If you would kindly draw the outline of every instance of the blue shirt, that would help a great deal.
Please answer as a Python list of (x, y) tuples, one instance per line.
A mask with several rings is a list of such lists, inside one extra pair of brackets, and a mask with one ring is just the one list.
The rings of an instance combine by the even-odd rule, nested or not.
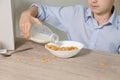
[(38, 13), (37, 17), (42, 21), (47, 23), (53, 26), (58, 29), (63, 31), (67, 34), (68, 40), (78, 41), (84, 44), (84, 48), (86, 48), (96, 50), (106, 51), (112, 53), (118, 53), (120, 51), (119, 46), (120, 48), (120, 16), (118, 16), (116, 10), (114, 9), (113, 13), (109, 20), (104, 24), (100, 26), (98, 25), (97, 21), (93, 18), (92, 13), (90, 8), (78, 5), (74, 6), (62, 7), (53, 7), (45, 5), (43, 5), (39, 3), (34, 3), (33, 5), (38, 7)]

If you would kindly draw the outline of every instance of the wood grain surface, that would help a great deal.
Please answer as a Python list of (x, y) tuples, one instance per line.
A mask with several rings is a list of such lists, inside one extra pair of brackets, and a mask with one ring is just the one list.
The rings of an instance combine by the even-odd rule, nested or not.
[[(9, 57), (5, 57), (1, 55), (0, 56), (0, 80), (120, 80), (120, 55), (97, 51), (93, 51), (85, 49), (81, 49), (83, 50), (77, 55), (71, 58), (65, 59), (60, 58), (56, 57), (47, 51), (44, 47), (44, 45), (39, 44), (29, 41), (20, 40), (15, 44), (18, 45), (16, 49), (17, 50), (23, 49), (28, 47), (32, 47), (33, 49), (21, 52), (14, 53), (13, 55)], [(22, 42), (24, 43), (21, 43)]]

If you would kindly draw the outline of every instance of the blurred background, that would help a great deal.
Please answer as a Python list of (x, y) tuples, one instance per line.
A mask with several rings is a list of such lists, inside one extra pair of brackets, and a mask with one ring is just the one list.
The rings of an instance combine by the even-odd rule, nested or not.
[[(19, 27), (19, 20), (21, 12), (25, 10), (34, 2), (38, 2), (52, 6), (64, 6), (77, 5), (77, 4), (87, 6), (87, 0), (12, 0), (13, 14), (15, 16), (13, 16), (15, 24), (14, 23), (15, 32), (15, 36), (18, 37), (22, 37), (20, 36)], [(66, 39), (66, 35), (62, 32), (56, 29), (53, 29), (50, 25), (50, 27), (53, 31), (59, 35), (61, 40), (65, 40)], [(119, 6), (120, 0), (116, 0), (116, 1), (115, 5), (119, 14), (120, 14), (120, 4)]]

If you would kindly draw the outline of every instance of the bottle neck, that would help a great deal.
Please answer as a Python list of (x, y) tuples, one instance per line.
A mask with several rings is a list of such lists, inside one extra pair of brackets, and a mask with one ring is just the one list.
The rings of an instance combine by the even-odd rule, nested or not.
[(57, 34), (53, 33), (52, 35), (51, 33), (50, 39), (51, 37), (51, 41), (49, 42), (56, 43), (59, 41), (59, 36)]

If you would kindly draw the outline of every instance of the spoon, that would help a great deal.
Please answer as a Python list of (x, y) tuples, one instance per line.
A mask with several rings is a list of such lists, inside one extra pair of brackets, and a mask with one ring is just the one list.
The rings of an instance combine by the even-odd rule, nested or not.
[(20, 52), (32, 49), (34, 48), (26, 48), (24, 49), (18, 50), (10, 51), (6, 53), (2, 54), (3, 56), (8, 57), (12, 55), (14, 53)]

